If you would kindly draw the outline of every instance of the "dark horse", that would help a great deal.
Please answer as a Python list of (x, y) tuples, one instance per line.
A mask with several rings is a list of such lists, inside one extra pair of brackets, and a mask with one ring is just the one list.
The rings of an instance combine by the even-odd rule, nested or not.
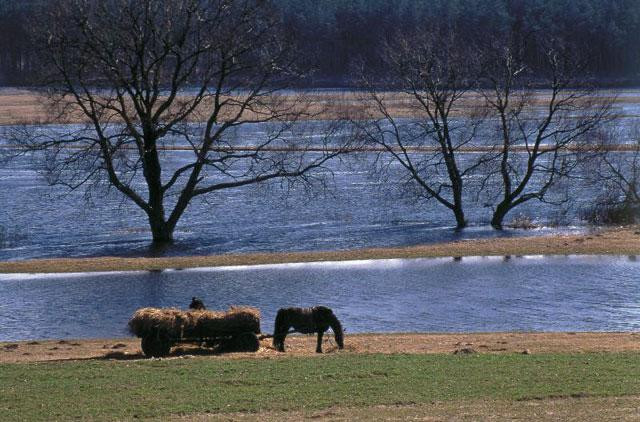
[(299, 308), (295, 307), (287, 308), (283, 308), (278, 311), (275, 321), (275, 326), (273, 340), (273, 345), (278, 351), (285, 352), (284, 341), (292, 326), (295, 331), (306, 334), (318, 332), (316, 353), (322, 353), (322, 340), (324, 332), (331, 328), (334, 334), (337, 344), (340, 349), (344, 348), (343, 337), (343, 330), (341, 324), (331, 309), (323, 306), (317, 306), (309, 308)]

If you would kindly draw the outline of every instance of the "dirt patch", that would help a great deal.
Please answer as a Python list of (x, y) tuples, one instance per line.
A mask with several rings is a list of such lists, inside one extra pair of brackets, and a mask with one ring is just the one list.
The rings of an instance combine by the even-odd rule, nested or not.
[[(329, 354), (336, 353), (383, 353), (387, 354), (402, 353), (417, 354), (440, 353), (451, 354), (465, 350), (471, 350), (475, 353), (520, 353), (525, 354), (640, 351), (640, 333), (470, 333), (468, 334), (362, 334), (345, 336), (345, 350), (338, 350), (331, 335), (325, 337), (324, 351)], [(33, 342), (0, 343), (0, 363), (53, 361), (58, 360), (107, 359), (143, 359), (140, 347), (140, 340), (136, 338), (123, 339), (83, 340), (68, 341), (63, 344), (56, 340)], [(262, 340), (260, 350), (255, 353), (238, 353), (222, 355), (214, 355), (209, 349), (197, 347), (193, 345), (179, 345), (173, 348), (170, 357), (177, 358), (204, 356), (219, 358), (279, 358), (289, 356), (315, 356), (315, 336), (294, 336), (287, 337), (286, 343), (287, 353), (281, 353), (273, 350), (269, 339)]]
[(332, 408), (320, 411), (264, 412), (256, 414), (243, 413), (203, 415), (188, 415), (178, 420), (201, 421), (282, 421), (297, 420), (366, 421), (376, 420), (395, 421), (471, 421), (486, 420), (585, 421), (636, 421), (640, 419), (640, 397), (635, 396), (627, 397), (588, 397), (578, 398), (572, 397), (512, 402), (503, 400), (477, 400), (442, 402), (435, 402), (424, 405), (393, 405), (358, 408)]

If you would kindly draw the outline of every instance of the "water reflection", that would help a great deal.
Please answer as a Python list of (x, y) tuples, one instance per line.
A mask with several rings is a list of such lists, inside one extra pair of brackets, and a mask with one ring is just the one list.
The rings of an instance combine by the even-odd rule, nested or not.
[(632, 331), (640, 329), (640, 262), (626, 257), (527, 257), (512, 259), (499, 256), (486, 258), (391, 260), (234, 267), (177, 271), (62, 275), (49, 276), (4, 274), (0, 279), (0, 341), (49, 338), (95, 338), (127, 335), (126, 326), (129, 317), (138, 307), (149, 306), (186, 308), (192, 296), (200, 296), (211, 309), (224, 309), (233, 304), (246, 304), (261, 308), (264, 332), (271, 332), (277, 308), (288, 306), (307, 306), (322, 304), (333, 307), (349, 332), (441, 332), (486, 331)]

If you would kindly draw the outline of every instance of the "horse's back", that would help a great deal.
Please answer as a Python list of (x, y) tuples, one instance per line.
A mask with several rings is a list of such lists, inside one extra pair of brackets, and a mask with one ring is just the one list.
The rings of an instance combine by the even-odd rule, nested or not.
[(281, 308), (278, 312), (276, 318), (276, 328), (280, 330), (280, 326), (287, 325), (302, 333), (309, 333), (314, 331), (314, 324), (312, 308), (290, 307), (288, 308)]

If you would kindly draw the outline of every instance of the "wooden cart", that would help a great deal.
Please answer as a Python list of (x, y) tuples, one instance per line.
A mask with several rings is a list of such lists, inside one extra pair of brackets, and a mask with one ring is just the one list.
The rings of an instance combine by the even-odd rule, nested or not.
[(235, 307), (226, 312), (200, 311), (182, 311), (175, 309), (144, 308), (137, 311), (129, 322), (130, 331), (135, 335), (141, 338), (141, 347), (144, 354), (149, 357), (160, 357), (167, 356), (174, 344), (191, 343), (213, 348), (219, 352), (254, 352), (259, 349), (260, 319), (259, 311), (255, 308), (243, 307)]

